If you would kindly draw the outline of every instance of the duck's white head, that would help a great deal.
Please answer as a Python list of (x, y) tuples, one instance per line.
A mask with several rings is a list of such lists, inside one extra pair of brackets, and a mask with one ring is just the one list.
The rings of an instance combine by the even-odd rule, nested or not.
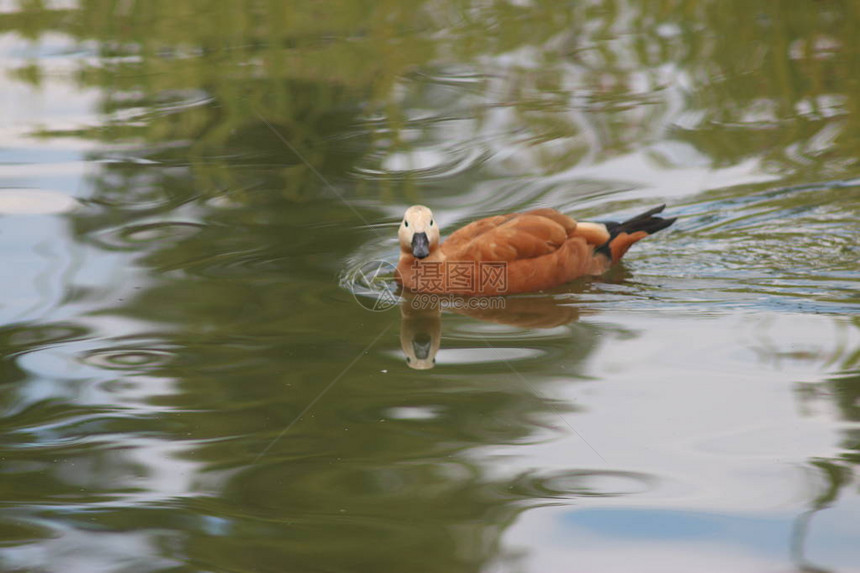
[(407, 209), (398, 231), (401, 251), (411, 253), (415, 258), (422, 259), (427, 257), (439, 245), (440, 237), (440, 232), (430, 209), (421, 205), (414, 205)]

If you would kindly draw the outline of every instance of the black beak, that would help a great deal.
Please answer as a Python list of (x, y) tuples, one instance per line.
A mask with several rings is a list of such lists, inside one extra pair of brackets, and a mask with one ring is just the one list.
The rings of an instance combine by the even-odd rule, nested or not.
[(412, 240), (412, 252), (413, 256), (419, 259), (422, 259), (426, 257), (430, 254), (429, 245), (429, 241), (426, 233), (424, 231), (420, 233), (414, 233)]
[(429, 334), (423, 332), (416, 334), (412, 342), (413, 350), (417, 359), (424, 360), (429, 357), (432, 346), (432, 339)]

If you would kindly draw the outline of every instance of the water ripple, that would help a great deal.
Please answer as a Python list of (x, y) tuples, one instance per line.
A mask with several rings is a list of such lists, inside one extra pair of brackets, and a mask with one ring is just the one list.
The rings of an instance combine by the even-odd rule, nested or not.
[(658, 479), (651, 475), (637, 472), (625, 471), (591, 470), (569, 470), (542, 475), (532, 473), (519, 476), (508, 488), (505, 494), (530, 499), (567, 499), (581, 497), (614, 497), (641, 494), (655, 489)]
[(480, 145), (472, 145), (467, 146), (415, 148), (408, 151), (395, 151), (369, 157), (368, 161), (378, 167), (358, 167), (353, 171), (356, 178), (370, 181), (393, 180), (430, 180), (451, 177), (476, 168), (489, 159), (491, 155), (488, 150), (482, 149)]
[[(637, 245), (635, 262), (637, 287), (630, 294), (648, 296), (652, 304), (661, 300), (687, 303), (698, 300), (707, 304), (790, 310), (809, 309), (819, 312), (844, 312), (857, 303), (856, 291), (859, 278), (855, 270), (860, 251), (860, 205), (854, 198), (860, 190), (860, 182), (854, 179), (767, 190), (751, 193), (733, 189), (711, 194), (718, 196), (675, 207), (682, 219), (670, 231)], [(613, 287), (601, 284), (603, 292), (611, 292)]]
[(136, 249), (143, 245), (158, 245), (165, 242), (171, 242), (181, 240), (193, 236), (206, 226), (197, 223), (180, 221), (164, 221), (158, 222), (131, 225), (101, 232), (92, 238), (102, 247), (116, 249)]
[(105, 369), (116, 370), (147, 370), (161, 367), (169, 363), (176, 355), (172, 352), (164, 349), (140, 347), (114, 348), (95, 350), (86, 353), (82, 359), (87, 364)]
[(9, 353), (32, 352), (56, 344), (81, 339), (89, 335), (89, 330), (82, 326), (65, 323), (51, 323), (38, 325), (13, 325), (0, 330), (0, 340)]

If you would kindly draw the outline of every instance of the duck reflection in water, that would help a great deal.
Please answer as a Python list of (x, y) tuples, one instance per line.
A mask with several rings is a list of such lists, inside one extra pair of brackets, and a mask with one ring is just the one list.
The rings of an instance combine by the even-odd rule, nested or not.
[(566, 302), (550, 295), (514, 297), (455, 297), (447, 295), (421, 294), (405, 292), (400, 304), (401, 318), (400, 343), (409, 367), (419, 370), (432, 369), (436, 363), (436, 357), (441, 345), (442, 317), (444, 312), (451, 312), (487, 322), (527, 329), (550, 329), (576, 321), (579, 317), (580, 311)]

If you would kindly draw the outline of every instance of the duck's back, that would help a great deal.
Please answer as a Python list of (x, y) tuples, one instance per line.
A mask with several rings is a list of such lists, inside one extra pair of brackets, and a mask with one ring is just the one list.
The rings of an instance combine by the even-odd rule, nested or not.
[(541, 209), (533, 211), (496, 216), (478, 220), (452, 233), (442, 244), (442, 250), (448, 260), (503, 261), (510, 262), (521, 259), (532, 258), (548, 254), (560, 248), (576, 226), (576, 221), (552, 209)]
[[(593, 247), (585, 239), (574, 234), (577, 224), (573, 219), (553, 209), (540, 209), (524, 213), (496, 216), (473, 222), (452, 234), (441, 246), (448, 263), (469, 261), (503, 263), (506, 282), (506, 294), (543, 290), (557, 286), (583, 275), (603, 272), (608, 261), (595, 260)], [(482, 285), (479, 280), (474, 294), (500, 294), (496, 289), (497, 285)]]

